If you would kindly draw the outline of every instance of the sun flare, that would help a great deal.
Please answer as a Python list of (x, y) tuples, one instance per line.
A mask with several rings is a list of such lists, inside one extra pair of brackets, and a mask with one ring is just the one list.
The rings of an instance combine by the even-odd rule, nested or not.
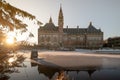
[(15, 40), (14, 37), (15, 39), (15, 33), (14, 32), (11, 32), (7, 33), (6, 43), (9, 44), (14, 44)]
[(7, 38), (6, 41), (7, 44), (14, 44), (14, 37), (11, 36)]

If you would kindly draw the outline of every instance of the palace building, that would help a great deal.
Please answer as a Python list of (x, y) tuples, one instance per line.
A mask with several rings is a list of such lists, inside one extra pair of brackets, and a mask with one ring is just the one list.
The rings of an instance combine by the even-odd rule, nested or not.
[(58, 17), (58, 26), (54, 25), (54, 24), (51, 17), (50, 18), (49, 22), (44, 25), (45, 26), (40, 26), (40, 28), (38, 30), (38, 46), (41, 48), (54, 49), (58, 49), (62, 47), (63, 48), (90, 48), (90, 49), (94, 48), (98, 48), (102, 47), (103, 39), (103, 31), (102, 33), (101, 29), (96, 29), (92, 24), (92, 23), (91, 21), (87, 28), (79, 28), (79, 26), (78, 26), (75, 28), (68, 28), (68, 25), (65, 29), (64, 26), (64, 18), (62, 8), (61, 6), (60, 9)]

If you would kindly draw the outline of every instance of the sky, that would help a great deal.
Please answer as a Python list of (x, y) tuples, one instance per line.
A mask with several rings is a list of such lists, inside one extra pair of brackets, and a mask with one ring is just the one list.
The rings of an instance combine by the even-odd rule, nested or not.
[[(100, 28), (104, 33), (104, 39), (106, 39), (110, 37), (113, 37), (120, 36), (120, 0), (5, 0), (9, 3), (14, 6), (30, 13), (36, 16), (37, 19), (43, 23), (43, 25), (49, 21), (50, 16), (51, 16), (55, 25), (57, 25), (58, 21), (58, 15), (60, 7), (60, 4), (62, 4), (62, 8), (64, 16), (64, 26), (65, 28), (68, 24), (68, 27), (72, 28), (76, 28), (78, 26), (82, 28), (87, 28), (90, 22), (92, 22), (94, 27), (95, 26), (98, 30)], [(37, 28), (34, 28), (32, 25), (31, 30), (34, 34), (35, 32), (36, 38), (37, 36)], [(37, 38), (35, 39), (37, 40)]]

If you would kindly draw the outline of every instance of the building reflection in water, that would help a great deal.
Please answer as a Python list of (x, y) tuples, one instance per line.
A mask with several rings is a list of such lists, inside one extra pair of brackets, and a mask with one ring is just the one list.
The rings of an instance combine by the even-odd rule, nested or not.
[(60, 69), (58, 68), (47, 66), (39, 65), (38, 67), (38, 71), (41, 75), (41, 73), (48, 77), (49, 77), (50, 80), (54, 75), (55, 73), (60, 72)]
[(48, 76), (49, 80), (113, 80), (117, 79), (115, 80), (120, 80), (120, 69), (107, 69), (107, 68), (105, 69), (101, 68), (100, 70), (100, 67), (96, 68), (95, 67), (93, 68), (83, 69), (82, 71), (81, 67), (79, 70), (69, 70), (62, 68), (64, 69), (61, 69), (54, 67), (39, 65), (35, 65), (38, 66), (38, 70), (39, 74), (44, 74), (47, 78)]
[(18, 68), (19, 73), (15, 73), (15, 72), (7, 74), (9, 75), (3, 78), (5, 79), (0, 79), (1, 80), (120, 80), (120, 68), (107, 69), (106, 67), (105, 69), (98, 67), (92, 67), (84, 69), (80, 68), (76, 70), (76, 68), (71, 69), (65, 68), (61, 68), (49, 66), (39, 65), (41, 64), (34, 63), (27, 61), (23, 63), (27, 66), (26, 67), (20, 66), (22, 67), (16, 67), (17, 70)]
[(69, 70), (55, 67), (46, 66), (42, 65), (38, 65), (34, 63), (31, 63), (32, 68), (33, 67), (38, 66), (38, 70), (39, 74), (43, 74), (51, 80), (76, 80), (80, 79), (85, 80), (90, 80), (91, 79), (91, 75), (97, 70), (95, 69), (91, 70), (93, 69), (89, 70), (79, 70), (75, 71), (77, 70), (73, 71)]

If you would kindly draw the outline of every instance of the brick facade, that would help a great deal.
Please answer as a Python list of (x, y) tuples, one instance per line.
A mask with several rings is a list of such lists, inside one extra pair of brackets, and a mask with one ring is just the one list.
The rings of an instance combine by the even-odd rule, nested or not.
[(38, 43), (39, 47), (44, 48), (53, 49), (57, 49), (61, 47), (66, 47), (81, 48), (98, 48), (102, 47), (103, 37), (103, 33), (100, 29), (96, 29), (92, 24), (92, 23), (91, 21), (88, 27), (89, 28), (79, 28), (78, 26), (75, 28), (68, 28), (68, 25), (67, 28), (63, 28), (64, 22), (64, 17), (62, 12), (62, 8), (60, 8), (58, 19), (58, 26), (55, 26), (53, 22), (52, 23), (52, 19), (51, 16), (49, 22), (45, 24), (46, 25), (40, 27), (38, 30)]

